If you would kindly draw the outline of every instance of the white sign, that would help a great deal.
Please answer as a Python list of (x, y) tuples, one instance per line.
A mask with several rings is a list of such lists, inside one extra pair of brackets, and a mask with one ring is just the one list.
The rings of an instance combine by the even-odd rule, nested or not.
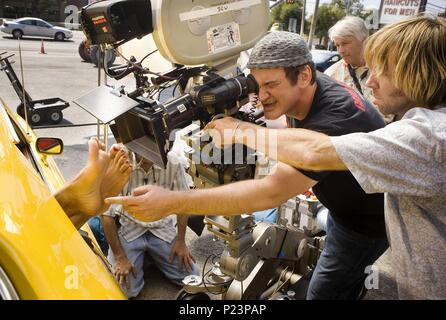
[(387, 24), (396, 22), (409, 17), (414, 16), (417, 14), (422, 1), (423, 0), (382, 0), (382, 9), (380, 23), (383, 24)]
[(297, 19), (293, 18), (290, 18), (289, 21), (289, 25), (288, 30), (289, 32), (293, 32), (296, 33), (297, 31)]
[(216, 53), (224, 51), (241, 45), (240, 30), (239, 25), (234, 22), (218, 26), (212, 27), (207, 33), (208, 49), (209, 53)]
[(186, 21), (200, 19), (212, 16), (213, 15), (221, 14), (230, 11), (234, 11), (243, 9), (248, 8), (255, 5), (261, 4), (261, 0), (243, 0), (235, 2), (223, 4), (208, 8), (186, 12), (180, 14), (180, 22)]

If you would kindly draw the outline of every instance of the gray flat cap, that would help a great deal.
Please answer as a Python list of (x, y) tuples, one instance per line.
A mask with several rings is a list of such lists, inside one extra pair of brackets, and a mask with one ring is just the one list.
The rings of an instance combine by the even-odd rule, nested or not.
[(312, 61), (312, 56), (309, 50), (305, 39), (298, 34), (284, 31), (270, 32), (265, 36), (254, 46), (249, 59), (247, 67), (250, 69), (256, 68), (260, 69), (299, 66)]

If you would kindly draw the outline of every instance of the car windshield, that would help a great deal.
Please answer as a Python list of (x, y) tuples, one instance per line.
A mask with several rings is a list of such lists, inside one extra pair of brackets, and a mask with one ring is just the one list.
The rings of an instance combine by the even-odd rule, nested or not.
[(20, 24), (29, 25), (35, 25), (35, 21), (34, 20), (24, 19), (18, 19), (20, 20), (16, 20), (15, 22)]
[(336, 54), (334, 52), (326, 51), (312, 51), (311, 53), (313, 58), (313, 62), (317, 64), (317, 63), (321, 63), (328, 60), (329, 59)]

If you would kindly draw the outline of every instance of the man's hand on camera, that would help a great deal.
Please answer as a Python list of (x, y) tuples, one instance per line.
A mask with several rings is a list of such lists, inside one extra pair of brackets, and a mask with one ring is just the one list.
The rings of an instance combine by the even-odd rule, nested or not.
[(171, 214), (175, 202), (173, 196), (173, 192), (163, 188), (155, 186), (143, 186), (133, 190), (132, 196), (122, 196), (106, 198), (105, 201), (106, 204), (121, 204), (126, 212), (138, 220), (146, 222), (150, 222), (159, 220)]
[(226, 118), (219, 119), (211, 122), (206, 125), (205, 130), (208, 130), (212, 138), (215, 145), (222, 148), (231, 145), (235, 143), (235, 137), (240, 126), (243, 122), (237, 119), (230, 117), (224, 117)]

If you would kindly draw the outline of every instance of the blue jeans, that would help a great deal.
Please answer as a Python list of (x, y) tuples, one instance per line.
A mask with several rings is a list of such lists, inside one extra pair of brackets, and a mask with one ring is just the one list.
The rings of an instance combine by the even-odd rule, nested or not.
[(319, 210), (316, 215), (316, 221), (320, 229), (326, 232), (327, 232), (327, 222), (329, 214), (329, 210), (325, 207), (322, 206)]
[(277, 212), (278, 212), (277, 208), (272, 208), (274, 209), (271, 209), (260, 211), (254, 213), (254, 217), (255, 221), (260, 222), (264, 221), (265, 222), (269, 222), (273, 224), (275, 224), (277, 221)]
[[(171, 263), (169, 258), (174, 241), (169, 243), (155, 236), (149, 230), (145, 234), (130, 242), (126, 241), (120, 234), (119, 239), (128, 259), (135, 267), (137, 271), (136, 277), (130, 273), (130, 285), (128, 290), (125, 284), (121, 286), (121, 288), (128, 298), (136, 297), (140, 292), (144, 285), (144, 278), (143, 267), (144, 257), (147, 252), (158, 268), (169, 280), (178, 285), (182, 286), (182, 280), (187, 276), (191, 274), (198, 275), (199, 273), (197, 267), (192, 263), (192, 273), (188, 272), (184, 265), (181, 271), (178, 268), (178, 258), (176, 255)], [(116, 262), (112, 250), (109, 250), (108, 259), (114, 269)]]
[(313, 274), (307, 293), (307, 299), (311, 300), (318, 299), (357, 299), (363, 288), (366, 277), (365, 271), (366, 267), (373, 264), (385, 251), (388, 247), (388, 242), (386, 238), (370, 238), (345, 228), (334, 221), (329, 214), (327, 221), (327, 235), (325, 241), (325, 245)]
[(88, 224), (94, 235), (104, 255), (108, 255), (107, 254), (109, 247), (107, 240), (106, 240), (104, 231), (102, 226), (100, 217), (98, 216), (94, 216), (96, 217), (93, 217), (88, 220)]

